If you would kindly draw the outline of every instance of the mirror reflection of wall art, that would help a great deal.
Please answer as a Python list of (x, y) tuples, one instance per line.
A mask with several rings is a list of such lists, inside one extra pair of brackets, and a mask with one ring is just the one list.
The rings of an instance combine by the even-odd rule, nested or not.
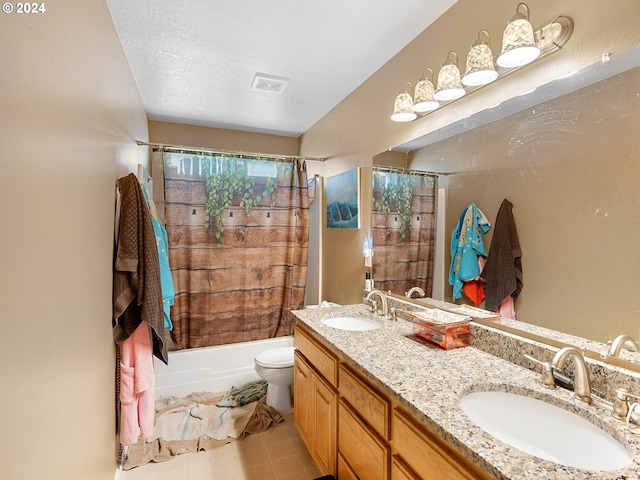
[(326, 179), (327, 228), (354, 228), (356, 229), (360, 227), (358, 211), (359, 209), (359, 170), (357, 168)]

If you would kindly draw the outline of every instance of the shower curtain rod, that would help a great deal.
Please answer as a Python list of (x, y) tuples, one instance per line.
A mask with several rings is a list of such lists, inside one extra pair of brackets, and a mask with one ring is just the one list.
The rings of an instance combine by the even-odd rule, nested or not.
[(285, 160), (307, 160), (325, 162), (325, 158), (303, 156), (291, 155), (265, 154), (264, 153), (250, 152), (217, 149), (202, 147), (196, 147), (180, 145), (176, 145), (157, 143), (144, 142), (139, 140), (135, 142), (140, 146), (149, 146), (154, 148), (179, 150), (191, 153), (203, 153), (228, 154), (249, 157), (267, 157)]
[(402, 167), (378, 166), (373, 166), (373, 170), (384, 171), (394, 173), (403, 173), (412, 174), (433, 176), (437, 177), (441, 175), (449, 175), (449, 173), (441, 172), (435, 172), (419, 170), (405, 168)]

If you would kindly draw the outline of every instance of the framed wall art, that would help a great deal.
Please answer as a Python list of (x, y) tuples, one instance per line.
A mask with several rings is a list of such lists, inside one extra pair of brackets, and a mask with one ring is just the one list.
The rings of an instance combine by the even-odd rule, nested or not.
[(326, 194), (327, 216), (327, 228), (349, 228), (356, 229), (360, 228), (359, 212), (360, 190), (360, 173), (358, 168), (327, 178), (325, 190)]

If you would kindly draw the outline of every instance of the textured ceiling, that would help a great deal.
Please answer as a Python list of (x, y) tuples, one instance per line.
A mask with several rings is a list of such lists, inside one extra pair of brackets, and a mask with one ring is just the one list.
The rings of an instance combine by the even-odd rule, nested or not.
[[(311, 2), (307, 0), (282, 0), (267, 2), (260, 0), (192, 0), (177, 2), (173, 0), (106, 0), (149, 118), (157, 120), (299, 137), (411, 41), (457, 0), (399, 0), (394, 2), (362, 0)], [(281, 93), (251, 90), (256, 73), (290, 79)]]

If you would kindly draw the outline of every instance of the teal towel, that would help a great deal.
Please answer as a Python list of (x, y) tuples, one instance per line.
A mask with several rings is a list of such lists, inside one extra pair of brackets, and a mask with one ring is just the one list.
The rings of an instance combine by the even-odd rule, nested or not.
[(233, 387), (225, 393), (217, 404), (218, 407), (229, 407), (242, 406), (252, 402), (256, 401), (266, 395), (267, 391), (268, 382), (263, 380), (251, 382), (238, 388)]

